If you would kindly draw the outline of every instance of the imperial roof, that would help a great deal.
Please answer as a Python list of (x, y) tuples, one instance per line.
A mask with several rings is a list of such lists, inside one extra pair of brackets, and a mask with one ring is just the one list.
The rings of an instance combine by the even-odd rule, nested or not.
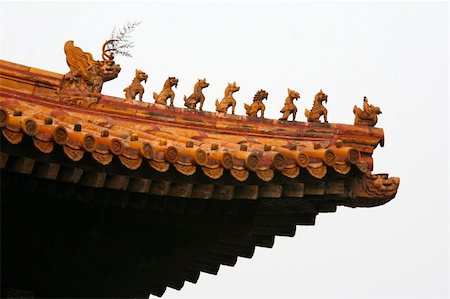
[[(228, 174), (234, 178), (229, 182), (237, 184), (253, 177), (262, 185), (277, 178), (295, 178), (306, 175), (319, 179), (324, 178), (328, 172), (345, 175), (352, 170), (363, 173), (373, 168), (372, 152), (378, 144), (383, 145), (383, 129), (337, 124), (290, 122), (231, 115), (219, 115), (215, 113), (190, 111), (186, 109), (137, 102), (131, 105), (118, 98), (102, 95), (98, 98), (58, 95), (57, 91), (61, 84), (62, 75), (2, 61), (0, 65), (2, 73), (1, 123), (3, 136), (12, 144), (19, 144), (25, 137), (31, 139), (36, 148), (43, 153), (49, 154), (57, 147), (61, 147), (67, 158), (73, 161), (79, 161), (85, 156), (91, 156), (98, 166), (109, 165), (115, 158), (128, 170), (141, 169), (142, 173), (155, 171), (163, 173), (172, 168), (186, 176), (201, 176), (207, 179), (217, 180)], [(12, 74), (16, 80), (5, 77)], [(17, 79), (25, 80), (19, 83)]]
[[(64, 75), (0, 60), (0, 125), (2, 137), (0, 167), (8, 176), (31, 177), (83, 189), (82, 200), (97, 200), (93, 194), (102, 194), (102, 198), (115, 198), (104, 191), (120, 191), (121, 197), (114, 204), (142, 209), (169, 209), (188, 213), (190, 203), (205, 205), (205, 201), (254, 201), (258, 207), (254, 224), (243, 226), (239, 240), (222, 237), (220, 242), (212, 241), (206, 247), (210, 255), (192, 257), (194, 264), (177, 269), (181, 274), (175, 278), (164, 272), (167, 277), (150, 288), (152, 293), (161, 295), (166, 286), (179, 287), (181, 282), (192, 277), (188, 269), (216, 273), (215, 263), (231, 263), (224, 256), (250, 255), (241, 250), (242, 244), (272, 246), (274, 235), (294, 235), (296, 224), (314, 224), (316, 213), (335, 211), (337, 206), (366, 207), (383, 204), (395, 196), (399, 182), (398, 178), (372, 174), (374, 149), (385, 142), (383, 129), (369, 126), (310, 122), (285, 121), (191, 110), (150, 103), (132, 102), (102, 94), (62, 89)], [(164, 207), (158, 206), (155, 201), (164, 198)], [(183, 200), (180, 207), (177, 200)]]

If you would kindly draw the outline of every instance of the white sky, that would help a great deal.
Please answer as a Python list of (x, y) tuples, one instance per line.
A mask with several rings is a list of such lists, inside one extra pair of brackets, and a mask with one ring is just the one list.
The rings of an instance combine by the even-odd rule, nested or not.
[(448, 2), (191, 2), (64, 2), (0, 2), (0, 59), (62, 73), (68, 72), (63, 49), (66, 40), (74, 40), (76, 45), (100, 59), (101, 47), (115, 25), (120, 27), (129, 20), (143, 22), (133, 34), (136, 48), (132, 49), (133, 58), (116, 57), (122, 68), (119, 78), (104, 85), (103, 93), (123, 97), (122, 90), (131, 83), (136, 67), (149, 73), (144, 99), (149, 102), (153, 91), (159, 92), (167, 76), (176, 76), (180, 80), (174, 104), (181, 108), (183, 95), (190, 95), (198, 78), (206, 77), (211, 84), (205, 91), (206, 99), (204, 110), (214, 111), (214, 100), (221, 97), (228, 82), (236, 81), (242, 90), (234, 95), (238, 102), (236, 114), (244, 114), (243, 103), (250, 102), (255, 92), (262, 87), (270, 93), (266, 106), (266, 118), (279, 118), (288, 87), (300, 92), (298, 119), (304, 121), (303, 110), (311, 107), (314, 94), (322, 88), (328, 97), (329, 122), (353, 123), (352, 105), (362, 105), (363, 95), (384, 111), (377, 125), (385, 130), (385, 147), (375, 150), (375, 172), (401, 176), (401, 182), (397, 198), (384, 206), (368, 209), (338, 208), (337, 214), (319, 214), (314, 227), (298, 227), (295, 238), (277, 237), (273, 249), (257, 249), (252, 260), (240, 258), (234, 268), (222, 266), (217, 277), (202, 273), (197, 284), (186, 283), (180, 292), (168, 288), (164, 298), (409, 298), (448, 298), (448, 62)]

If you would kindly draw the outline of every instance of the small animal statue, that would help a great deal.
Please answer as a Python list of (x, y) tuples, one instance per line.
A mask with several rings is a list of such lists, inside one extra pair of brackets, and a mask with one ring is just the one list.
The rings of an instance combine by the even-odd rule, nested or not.
[(139, 94), (139, 101), (142, 101), (142, 99), (144, 92), (144, 88), (141, 83), (143, 81), (146, 83), (148, 76), (146, 73), (140, 70), (136, 69), (135, 74), (135, 76), (130, 86), (129, 86), (123, 90), (125, 93), (125, 99), (128, 100), (135, 100), (136, 95)]
[(203, 105), (205, 98), (203, 94), (202, 89), (203, 89), (209, 86), (209, 83), (206, 82), (206, 78), (202, 79), (198, 79), (198, 82), (195, 84), (193, 94), (188, 97), (184, 96), (184, 100), (185, 104), (184, 104), (187, 108), (195, 110), (198, 103), (200, 103), (199, 110), (202, 111)]
[(265, 91), (261, 89), (262, 90), (257, 91), (254, 97), (253, 102), (251, 105), (245, 104), (244, 105), (246, 111), (246, 115), (256, 117), (258, 111), (261, 111), (261, 118), (264, 118), (265, 104), (264, 106), (263, 100), (266, 99), (267, 101), (268, 94), (269, 93)]
[(365, 125), (373, 127), (375, 126), (378, 120), (378, 119), (377, 115), (382, 113), (379, 107), (374, 106), (368, 103), (368, 99), (364, 96), (363, 110), (362, 110), (355, 105), (353, 111), (355, 115), (355, 119), (354, 124), (357, 125)]
[(155, 99), (155, 103), (167, 106), (167, 99), (171, 98), (170, 99), (170, 106), (173, 107), (173, 103), (175, 95), (174, 91), (171, 89), (173, 86), (177, 87), (178, 83), (178, 79), (174, 77), (170, 77), (165, 81), (163, 89), (159, 94), (155, 92), (153, 92), (153, 98)]
[(240, 87), (236, 85), (236, 82), (232, 83), (228, 83), (228, 85), (226, 89), (225, 90), (225, 95), (219, 104), (219, 102), (217, 98), (215, 103), (216, 107), (216, 111), (219, 112), (224, 113), (226, 114), (229, 107), (231, 106), (232, 108), (232, 114), (235, 114), (235, 110), (236, 102), (234, 98), (233, 97), (233, 93), (239, 91)]
[(294, 100), (298, 100), (300, 98), (300, 94), (297, 92), (288, 88), (288, 95), (286, 99), (285, 98), (285, 102), (284, 106), (280, 112), (284, 114), (283, 115), (280, 119), (281, 120), (287, 120), (292, 113), (293, 117), (293, 121), (295, 121), (297, 110), (297, 109), (294, 103), (293, 104)]
[(305, 109), (305, 116), (307, 117), (307, 121), (310, 122), (320, 122), (320, 118), (323, 114), (324, 119), (324, 122), (327, 123), (327, 109), (323, 106), (322, 102), (327, 102), (327, 95), (321, 90), (315, 96), (313, 106), (311, 110)]

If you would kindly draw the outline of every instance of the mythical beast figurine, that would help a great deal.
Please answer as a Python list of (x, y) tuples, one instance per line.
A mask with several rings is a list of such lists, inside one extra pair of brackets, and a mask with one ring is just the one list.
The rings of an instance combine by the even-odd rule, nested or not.
[(288, 88), (288, 95), (286, 99), (285, 98), (285, 102), (284, 106), (280, 112), (284, 114), (283, 115), (280, 119), (281, 120), (287, 120), (288, 118), (291, 114), (293, 115), (293, 119), (291, 120), (295, 121), (297, 110), (297, 109), (294, 103), (294, 100), (298, 100), (300, 98), (300, 94), (297, 92)]
[(236, 100), (233, 97), (233, 93), (234, 93), (240, 90), (240, 87), (236, 85), (236, 82), (232, 83), (228, 83), (228, 85), (226, 89), (225, 90), (225, 95), (223, 99), (219, 102), (217, 98), (215, 103), (216, 107), (216, 111), (221, 113), (225, 113), (226, 114), (229, 107), (231, 106), (232, 108), (232, 114), (236, 114), (235, 113)]
[(354, 124), (357, 125), (365, 125), (374, 127), (377, 123), (378, 119), (377, 115), (382, 113), (379, 107), (374, 106), (368, 103), (368, 99), (364, 96), (363, 110), (362, 110), (355, 105), (353, 111), (355, 115), (355, 119)]
[(178, 79), (174, 77), (169, 77), (165, 82), (163, 88), (163, 90), (159, 94), (155, 92), (153, 92), (153, 98), (155, 99), (155, 103), (167, 106), (167, 101), (170, 97), (170, 106), (173, 107), (173, 103), (175, 95), (174, 91), (172, 89), (173, 86), (177, 87), (178, 83)]
[(261, 118), (264, 118), (265, 104), (264, 106), (263, 100), (266, 99), (267, 101), (268, 93), (262, 89), (258, 91), (257, 92), (254, 97), (253, 102), (251, 105), (245, 104), (244, 105), (246, 111), (246, 115), (256, 117), (259, 110), (260, 112), (261, 110)]
[(305, 109), (305, 116), (307, 117), (307, 121), (310, 122), (320, 122), (320, 118), (323, 114), (324, 119), (324, 122), (327, 123), (327, 109), (323, 106), (322, 102), (327, 102), (327, 95), (321, 90), (315, 96), (313, 106), (311, 110)]
[(114, 63), (114, 55), (110, 52), (111, 50), (106, 48), (113, 40), (106, 41), (103, 45), (102, 50), (102, 61), (95, 61), (91, 53), (84, 52), (81, 48), (74, 46), (74, 41), (68, 40), (64, 46), (64, 51), (66, 55), (66, 60), (69, 67), (70, 71), (64, 75), (63, 82), (63, 89), (96, 93), (101, 93), (103, 83), (116, 78), (121, 70), (120, 65)]
[(195, 84), (193, 94), (188, 97), (184, 96), (184, 100), (185, 104), (184, 104), (187, 108), (195, 110), (198, 103), (200, 103), (199, 110), (202, 111), (203, 105), (205, 98), (203, 94), (202, 89), (203, 89), (209, 86), (209, 83), (206, 82), (206, 78), (202, 79), (198, 79), (198, 82)]
[(140, 70), (136, 69), (135, 76), (130, 86), (129, 86), (123, 90), (125, 92), (125, 96), (126, 100), (135, 100), (136, 95), (140, 94), (139, 95), (139, 101), (142, 101), (142, 99), (144, 92), (144, 88), (141, 83), (143, 81), (146, 83), (148, 76), (146, 73)]

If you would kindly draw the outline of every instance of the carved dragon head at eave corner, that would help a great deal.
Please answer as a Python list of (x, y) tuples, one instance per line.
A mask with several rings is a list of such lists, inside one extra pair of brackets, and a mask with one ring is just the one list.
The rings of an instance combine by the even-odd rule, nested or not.
[(350, 199), (346, 201), (343, 205), (350, 207), (374, 207), (382, 205), (392, 200), (396, 196), (400, 182), (400, 177), (389, 177), (388, 174), (373, 174), (369, 171), (360, 176), (351, 178), (350, 181), (350, 188), (351, 190)]

